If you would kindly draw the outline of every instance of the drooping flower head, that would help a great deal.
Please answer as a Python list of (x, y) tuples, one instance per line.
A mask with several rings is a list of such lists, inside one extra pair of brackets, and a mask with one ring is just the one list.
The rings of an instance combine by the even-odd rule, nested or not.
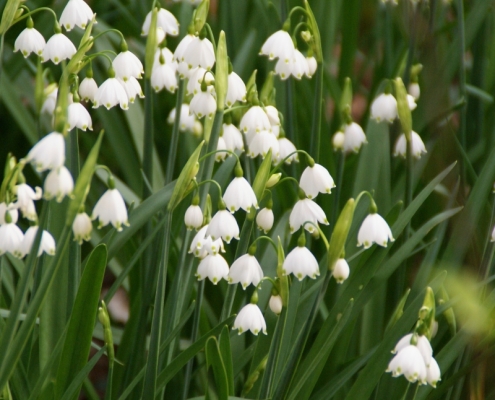
[(32, 52), (40, 57), (43, 53), (44, 48), (46, 44), (44, 37), (35, 29), (31, 17), (29, 17), (27, 21), (27, 26), (19, 35), (15, 41), (14, 46), (14, 52), (20, 51), (26, 59)]
[(298, 245), (288, 254), (284, 261), (282, 268), (284, 275), (292, 274), (300, 281), (307, 276), (313, 279), (320, 275), (318, 263), (314, 256), (305, 245), (305, 233), (303, 231), (298, 241)]
[(233, 284), (240, 283), (244, 289), (251, 284), (257, 286), (263, 277), (264, 276), (263, 271), (258, 261), (254, 255), (256, 251), (255, 245), (252, 245), (248, 253), (238, 258), (231, 266), (228, 276), (228, 281)]
[(85, 29), (88, 23), (93, 18), (94, 14), (88, 4), (82, 0), (69, 0), (69, 1), (64, 9), (60, 18), (60, 24), (69, 32), (74, 26), (78, 26), (83, 29)]
[(241, 334), (249, 330), (255, 335), (258, 335), (259, 332), (263, 332), (266, 336), (267, 333), (266, 328), (266, 323), (264, 319), (263, 315), (260, 309), (257, 304), (250, 303), (243, 307), (239, 312), (234, 322), (232, 330), (238, 330), (238, 333)]
[(41, 139), (29, 152), (25, 159), (26, 162), (31, 162), (37, 171), (41, 172), (50, 169), (55, 169), (64, 165), (65, 161), (65, 143), (64, 136), (60, 133), (56, 132), (52, 132)]
[(238, 163), (235, 170), (236, 177), (231, 182), (225, 191), (223, 198), (228, 210), (229, 210), (233, 213), (240, 208), (244, 209), (248, 213), (252, 207), (257, 209), (259, 208), (256, 196), (250, 184), (243, 176), (243, 172), (241, 167)]
[(335, 187), (334, 181), (327, 169), (321, 165), (316, 163), (311, 159), (309, 163), (310, 164), (303, 172), (301, 176), (299, 185), (306, 194), (309, 199), (315, 198), (319, 193), (331, 193), (331, 189)]
[(113, 177), (108, 178), (108, 184), (109, 188), (98, 201), (95, 206), (92, 213), (92, 220), (99, 219), (99, 228), (103, 227), (110, 223), (119, 231), (122, 231), (124, 225), (129, 226), (126, 206), (123, 198), (119, 191), (115, 187), (115, 183)]
[(358, 246), (364, 245), (364, 248), (369, 248), (374, 243), (375, 243), (383, 247), (387, 247), (388, 240), (389, 241), (393, 242), (394, 240), (391, 230), (386, 221), (377, 213), (371, 213), (366, 217), (361, 226), (358, 233)]
[(371, 106), (371, 118), (377, 120), (375, 121), (380, 122), (384, 120), (390, 123), (396, 118), (398, 113), (397, 106), (397, 102), (395, 98), (392, 94), (388, 93), (383, 93), (378, 96), (373, 102)]
[[(420, 136), (416, 132), (412, 131), (411, 133), (411, 137), (412, 155), (417, 159), (421, 158), (421, 155), (427, 152), (424, 144)], [(405, 158), (407, 153), (407, 142), (405, 134), (401, 134), (398, 139), (395, 146), (394, 151), (394, 157), (399, 155)]]

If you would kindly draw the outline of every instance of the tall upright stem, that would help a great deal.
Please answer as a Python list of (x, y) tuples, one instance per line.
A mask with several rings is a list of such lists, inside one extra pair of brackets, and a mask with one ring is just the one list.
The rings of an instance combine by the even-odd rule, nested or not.
[(180, 132), (179, 130), (180, 124), (181, 110), (184, 94), (184, 88), (185, 84), (182, 78), (179, 83), (177, 95), (175, 108), (176, 112), (175, 117), (169, 151), (166, 173), (165, 184), (167, 184), (171, 182), (173, 178), (177, 151)]
[(321, 124), (322, 110), (323, 74), (323, 63), (319, 62), (317, 66), (317, 71), (315, 85), (315, 91), (312, 122), (310, 154), (318, 164), (319, 160), (320, 151), (321, 135)]

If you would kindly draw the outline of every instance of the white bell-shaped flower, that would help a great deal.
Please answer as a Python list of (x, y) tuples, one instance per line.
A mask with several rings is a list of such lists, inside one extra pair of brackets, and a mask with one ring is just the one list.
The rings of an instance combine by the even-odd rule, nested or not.
[(258, 228), (264, 232), (265, 234), (269, 232), (273, 226), (274, 222), (274, 216), (273, 212), (271, 208), (262, 208), (264, 209), (260, 210), (256, 217), (256, 221)]
[(284, 261), (282, 268), (284, 275), (288, 275), (292, 273), (300, 281), (307, 276), (313, 279), (320, 275), (318, 263), (313, 254), (304, 246), (297, 245), (287, 256)]
[(239, 228), (236, 220), (232, 214), (225, 209), (220, 209), (212, 218), (210, 222), (206, 231), (205, 236), (211, 236), (213, 240), (221, 237), (227, 244), (234, 238), (238, 240), (239, 238)]
[(226, 149), (232, 151), (239, 150), (244, 151), (244, 144), (243, 140), (242, 135), (238, 129), (234, 124), (229, 124), (223, 123), (223, 132), (222, 136), (225, 142)]
[(32, 52), (40, 57), (43, 53), (44, 48), (46, 44), (44, 37), (33, 27), (27, 27), (21, 32), (15, 41), (14, 46), (14, 52), (20, 51), (26, 59)]
[(217, 107), (215, 98), (207, 91), (201, 91), (195, 95), (192, 99), (189, 107), (191, 112), (195, 114), (199, 119), (205, 116), (212, 118), (215, 113)]
[(345, 134), (341, 131), (339, 131), (335, 133), (332, 138), (332, 145), (335, 151), (342, 150), (340, 151), (344, 150), (345, 136)]
[(237, 100), (242, 102), (246, 101), (246, 86), (242, 79), (236, 73), (232, 71), (228, 76), (228, 85), (225, 103), (227, 107), (231, 107)]
[(348, 278), (350, 273), (350, 269), (348, 264), (346, 260), (343, 258), (341, 258), (337, 260), (337, 261), (332, 272), (332, 274), (335, 279), (337, 283), (341, 284)]
[(293, 57), (289, 62), (286, 62), (281, 58), (276, 62), (274, 71), (275, 75), (281, 76), (279, 77), (283, 80), (284, 80), (288, 79), (291, 75), (293, 71), (294, 62), (295, 62)]
[(371, 118), (379, 122), (383, 120), (390, 122), (390, 123), (394, 121), (398, 114), (397, 106), (397, 102), (394, 96), (388, 93), (383, 93), (376, 97), (371, 106)]
[(411, 112), (417, 108), (417, 104), (414, 97), (408, 94), (407, 97), (408, 105)]
[(98, 89), (98, 86), (95, 80), (91, 77), (85, 77), (81, 82), (79, 86), (79, 94), (82, 100), (94, 102)]
[[(38, 258), (44, 252), (49, 255), (55, 255), (56, 250), (56, 246), (55, 241), (52, 235), (47, 231), (43, 230), (37, 254)], [(32, 248), (38, 230), (38, 226), (32, 226), (25, 232), (21, 247), (23, 256), (29, 254)]]
[(74, 220), (72, 225), (72, 229), (74, 236), (74, 240), (80, 244), (84, 241), (89, 241), (91, 237), (91, 233), (93, 228), (91, 218), (84, 212), (82, 212), (77, 214)]
[(266, 328), (266, 323), (262, 313), (257, 304), (251, 304), (251, 303), (244, 306), (239, 312), (234, 322), (232, 330), (238, 330), (239, 335), (249, 330), (255, 335), (258, 335), (259, 332), (263, 332), (266, 336), (267, 333)]
[[(46, 96), (42, 106), (41, 111), (42, 115), (44, 113), (49, 115), (53, 115), (55, 109), (57, 98), (58, 93), (58, 89), (56, 86), (54, 89), (47, 93), (45, 88), (45, 94)], [(72, 101), (69, 101), (69, 105), (70, 103)]]
[(351, 124), (346, 124), (344, 130), (344, 139), (343, 148), (345, 152), (353, 152), (357, 153), (360, 149), (363, 144), (367, 143), (366, 136), (363, 130), (360, 125), (354, 122), (349, 123)]
[[(161, 28), (165, 33), (171, 36), (177, 36), (179, 33), (179, 23), (174, 15), (169, 11), (163, 8), (159, 8), (157, 15), (157, 28)], [(146, 17), (142, 27), (141, 35), (148, 35), (151, 23), (152, 12), (149, 12)]]
[(25, 159), (26, 162), (31, 162), (39, 173), (48, 169), (54, 169), (63, 166), (65, 162), (65, 142), (64, 137), (61, 133), (53, 132), (44, 137), (36, 144), (33, 147), (29, 152)]
[(207, 255), (207, 251), (203, 247), (203, 243), (206, 237), (206, 233), (209, 225), (208, 224), (204, 226), (197, 232), (192, 241), (188, 252), (193, 253), (195, 257), (203, 258)]
[(159, 63), (159, 64), (153, 67), (151, 77), (151, 85), (156, 92), (158, 92), (165, 89), (171, 93), (175, 93), (178, 85), (175, 68), (170, 64), (165, 63), (163, 64)]
[(128, 98), (129, 103), (134, 103), (134, 102), (137, 97), (141, 98), (145, 97), (140, 84), (136, 78), (131, 76), (132, 77), (129, 77), (127, 81), (122, 80), (121, 78), (117, 78), (120, 83), (124, 89)]
[[(411, 344), (417, 346), (422, 356), (426, 366), (429, 366), (432, 360), (433, 350), (430, 343), (428, 339), (425, 335), (420, 335), (408, 334), (401, 338), (396, 345), (392, 353), (395, 354), (407, 346)], [(413, 338), (417, 343), (412, 343)]]
[(441, 380), (441, 372), (439, 366), (437, 362), (433, 357), (429, 366), (427, 366), (426, 373), (427, 373), (426, 378), (427, 383), (431, 385), (432, 387), (436, 388), (436, 384)]
[(92, 120), (90, 115), (86, 108), (79, 102), (74, 102), (68, 106), (68, 113), (69, 131), (76, 127), (81, 130), (86, 131), (86, 129), (93, 130), (92, 124)]
[(280, 153), (279, 144), (278, 140), (273, 133), (265, 130), (262, 130), (261, 132), (254, 134), (253, 138), (248, 145), (249, 149), (248, 154), (251, 158), (256, 158), (259, 154), (264, 159), (267, 154), (271, 150), (273, 159), (276, 160), (280, 157)]
[(295, 49), (294, 52), (294, 58), (292, 63), (291, 72), (292, 76), (299, 80), (304, 76), (308, 76), (309, 74), (309, 69), (307, 60), (303, 54), (297, 49)]
[(189, 95), (194, 95), (200, 92), (203, 81), (207, 86), (206, 90), (211, 93), (214, 89), (213, 82), (214, 84), (214, 78), (213, 74), (204, 68), (200, 67), (196, 67), (190, 71), (189, 77), (186, 89), (186, 93)]
[(284, 160), (285, 164), (290, 164), (293, 162), (299, 162), (299, 159), (296, 147), (294, 145), (290, 140), (285, 137), (278, 137), (279, 149), (279, 154), (274, 163), (278, 163)]
[(16, 208), (20, 209), (24, 217), (32, 221), (37, 219), (36, 209), (33, 201), (41, 199), (42, 195), (42, 191), (40, 187), (36, 187), (34, 191), (30, 186), (24, 183), (22, 183), (15, 186), (15, 191), (17, 198), (16, 202), (13, 204)]
[(127, 50), (121, 52), (114, 58), (112, 62), (112, 66), (115, 72), (116, 77), (126, 81), (131, 77), (138, 79), (142, 78), (141, 77), (144, 72), (143, 65), (137, 56)]
[(388, 240), (392, 242), (395, 240), (392, 235), (390, 228), (385, 220), (377, 213), (370, 213), (364, 220), (359, 230), (358, 235), (358, 242), (357, 246), (362, 246), (363, 244), (365, 249), (369, 248), (374, 243), (384, 247), (387, 247)]
[(93, 108), (97, 108), (101, 105), (108, 109), (109, 109), (119, 104), (122, 110), (127, 110), (128, 108), (129, 100), (126, 92), (124, 88), (117, 78), (111, 76), (111, 77), (104, 81), (102, 85), (99, 87), (94, 100)]
[(187, 48), (192, 41), (196, 37), (192, 34), (186, 34), (179, 43), (174, 52), (174, 59), (178, 65), (178, 71), (181, 77), (181, 78), (185, 77), (189, 70), (189, 67), (187, 63), (184, 59), (184, 54)]
[(331, 189), (335, 187), (334, 181), (327, 169), (321, 165), (313, 162), (312, 160), (313, 165), (306, 167), (301, 176), (299, 184), (301, 188), (305, 193), (309, 199), (315, 198), (319, 193), (331, 193)]
[(417, 346), (409, 345), (399, 351), (390, 362), (386, 371), (387, 372), (391, 372), (393, 377), (398, 377), (402, 375), (409, 381), (413, 383), (417, 381), (422, 384), (426, 382), (427, 369), (422, 356)]
[(220, 162), (224, 161), (229, 154), (226, 150), (227, 150), (226, 144), (224, 139), (221, 135), (218, 139), (215, 157), (215, 162)]
[(10, 222), (16, 224), (18, 220), (18, 211), (15, 205), (16, 204), (10, 203), (8, 206), (5, 202), (1, 202), (3, 203), (0, 203), (0, 225), (2, 225), (6, 223), (5, 219), (6, 213), (8, 210), (9, 212), (10, 218)]
[(159, 47), (156, 51), (154, 56), (153, 67), (154, 68), (158, 66), (158, 64), (163, 63), (167, 64), (175, 70), (177, 69), (177, 64), (174, 59), (174, 55), (171, 51), (171, 50), (166, 47)]
[(205, 38), (194, 37), (190, 42), (184, 52), (182, 57), (189, 67), (189, 69), (198, 67), (202, 67), (208, 70), (212, 68), (215, 62), (215, 54), (213, 46), (209, 39)]
[(260, 54), (268, 56), (270, 60), (277, 58), (281, 60), (285, 63), (289, 63), (293, 58), (293, 54), (295, 49), (294, 44), (290, 35), (287, 31), (283, 30), (279, 30), (273, 34), (266, 40), (261, 49)]
[(201, 208), (198, 204), (192, 204), (187, 209), (185, 214), (184, 221), (187, 229), (190, 230), (195, 229), (197, 230), (201, 228), (203, 224), (203, 214)]
[(409, 84), (408, 89), (408, 94), (412, 96), (416, 101), (419, 99), (420, 95), (420, 87), (418, 83), (417, 82), (413, 82)]
[(55, 198), (57, 202), (61, 202), (65, 196), (71, 195), (74, 187), (74, 182), (71, 174), (68, 169), (64, 166), (55, 169), (51, 170), (50, 172), (46, 177), (44, 183), (44, 197), (48, 200)]
[(92, 220), (99, 219), (99, 228), (103, 227), (110, 223), (119, 231), (122, 231), (124, 225), (129, 226), (126, 206), (123, 197), (117, 189), (113, 188), (106, 191), (98, 201), (95, 206), (92, 213)]
[(5, 223), (0, 226), (0, 255), (7, 253), (7, 252), (18, 258), (23, 258), (22, 245), (24, 235), (20, 228), (12, 222), (9, 223)]
[(227, 261), (218, 253), (214, 255), (210, 254), (206, 255), (199, 264), (198, 269), (195, 275), (198, 279), (198, 280), (202, 280), (208, 277), (212, 283), (216, 285), (221, 279), (228, 280), (229, 267)]
[[(421, 155), (427, 152), (424, 143), (421, 138), (416, 132), (412, 131), (411, 133), (412, 155), (417, 159), (421, 158)], [(407, 154), (407, 142), (405, 134), (401, 134), (397, 140), (394, 149), (394, 157), (399, 155), (405, 158)]]
[(245, 113), (240, 122), (240, 129), (246, 136), (248, 145), (252, 139), (255, 133), (259, 133), (260, 131), (265, 130), (269, 131), (271, 129), (271, 125), (268, 117), (266, 113), (262, 107), (258, 106), (253, 106)]
[(283, 304), (281, 296), (277, 295), (273, 295), (270, 297), (269, 304), (270, 309), (274, 314), (278, 315), (282, 312)]
[(290, 232), (292, 233), (298, 230), (304, 223), (304, 227), (308, 232), (312, 233), (316, 230), (315, 226), (319, 223), (326, 225), (330, 224), (329, 223), (323, 210), (319, 205), (312, 200), (307, 198), (298, 200), (292, 210), (289, 219)]
[(264, 107), (265, 112), (268, 117), (270, 124), (273, 128), (274, 125), (279, 125), (281, 124), (280, 119), (279, 112), (277, 108), (271, 105), (269, 105)]
[[(196, 119), (194, 115), (190, 113), (189, 105), (185, 103), (181, 105), (179, 120), (179, 127), (180, 131), (193, 131)], [(176, 112), (176, 108), (174, 108), (168, 116), (167, 121), (169, 124), (173, 124), (175, 120)]]
[(231, 266), (230, 270), (228, 274), (228, 282), (232, 284), (240, 283), (244, 289), (251, 284), (256, 287), (259, 283), (263, 277), (263, 271), (259, 263), (254, 255), (249, 254), (245, 254), (237, 259)]
[(69, 32), (74, 26), (78, 26), (83, 29), (85, 29), (87, 25), (92, 19), (94, 15), (92, 10), (88, 4), (82, 0), (69, 0), (63, 11), (59, 21), (62, 26)]
[(251, 206), (257, 209), (259, 208), (256, 196), (251, 186), (247, 180), (246, 180), (242, 175), (234, 178), (229, 185), (225, 191), (223, 198), (228, 210), (230, 210), (232, 214), (240, 208), (241, 208), (247, 212), (251, 211)]
[(211, 236), (206, 236), (201, 242), (201, 248), (205, 250), (209, 255), (215, 255), (221, 252), (225, 253), (225, 250), (222, 238), (217, 238), (216, 240), (212, 240)]
[(50, 60), (55, 64), (59, 64), (62, 60), (70, 59), (77, 51), (74, 45), (64, 34), (60, 33), (55, 33), (48, 41), (45, 46), (41, 58), (43, 63)]
[(306, 57), (306, 61), (308, 65), (307, 77), (310, 78), (313, 76), (317, 69), (317, 62), (315, 57), (311, 56), (312, 57)]

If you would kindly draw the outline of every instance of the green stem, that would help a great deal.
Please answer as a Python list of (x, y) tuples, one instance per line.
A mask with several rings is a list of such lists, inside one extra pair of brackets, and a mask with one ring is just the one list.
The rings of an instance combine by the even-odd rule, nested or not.
[[(224, 111), (222, 110), (217, 110), (214, 119), (206, 151), (206, 153), (210, 153), (216, 150), (220, 133), (222, 128)], [(199, 322), (204, 292), (205, 281), (204, 280), (199, 283), (193, 320), (193, 324), (191, 334), (191, 343), (195, 342), (197, 338), (199, 330)], [(214, 158), (210, 157), (204, 161), (203, 167), (198, 177), (198, 180), (210, 180), (213, 174)], [(194, 359), (192, 359), (187, 363), (184, 385), (183, 400), (187, 399), (188, 391), (191, 378), (192, 370)], [(200, 197), (200, 207), (204, 209), (209, 189), (209, 182), (203, 186)]]
[[(1, 84), (3, 73), (3, 60), (4, 42), (5, 36), (3, 33), (0, 37), (0, 82)], [(1, 95), (2, 93), (0, 90), (0, 98), (1, 100)]]
[(175, 108), (176, 112), (175, 117), (172, 133), (167, 164), (165, 183), (166, 184), (170, 183), (173, 178), (175, 164), (178, 145), (180, 133), (179, 126), (180, 128), (180, 122), (181, 110), (184, 94), (184, 89), (185, 83), (182, 78), (179, 82), (177, 95)]
[[(72, 240), (69, 246), (69, 265), (72, 267), (68, 269), (68, 284), (67, 307), (67, 315), (70, 315), (76, 296), (81, 274), (81, 247), (77, 242)], [(78, 139), (78, 129), (76, 128), (69, 133), (69, 169), (74, 181), (77, 181), (80, 169)]]
[[(199, 326), (201, 310), (204, 293), (205, 280), (202, 280), (199, 284), (196, 299), (196, 305), (193, 318), (193, 323), (191, 337), (191, 343), (195, 342), (198, 336), (199, 330)], [(188, 398), (188, 394), (194, 361), (194, 358), (188, 362), (185, 375), (183, 388), (184, 388), (182, 399), (185, 400)]]
[[(218, 141), (222, 127), (223, 121), (223, 110), (217, 110), (215, 114), (214, 120), (206, 151), (206, 153), (211, 153), (215, 151), (217, 147)], [(200, 177), (200, 181), (204, 180), (208, 180), (212, 177), (215, 159), (210, 157), (205, 160)], [(201, 192), (201, 199), (200, 206), (203, 210), (206, 202), (206, 196), (209, 190), (209, 184), (205, 184)]]
[(334, 226), (338, 216), (340, 203), (340, 198), (342, 190), (344, 170), (345, 168), (345, 156), (344, 152), (339, 151), (338, 156), (336, 183), (333, 211), (332, 212), (332, 217), (330, 222), (330, 226)]
[(410, 386), (410, 382), (409, 381), (403, 396), (402, 399), (403, 400), (405, 400), (407, 398), (407, 394), (409, 390)]
[[(143, 172), (147, 180), (152, 184), (153, 180), (153, 162), (154, 132), (153, 109), (153, 93), (150, 80), (146, 78), (145, 83), (145, 112), (144, 135), (143, 160)], [(151, 193), (146, 184), (143, 183), (143, 199), (149, 197)], [(179, 116), (180, 112), (178, 112)]]
[(318, 62), (315, 86), (316, 86), (313, 109), (312, 127), (311, 134), (311, 142), (310, 153), (314, 156), (315, 162), (319, 162), (320, 149), (321, 137), (321, 128), (322, 106), (323, 101), (322, 97), (323, 89), (323, 66), (322, 62)]
[[(235, 255), (234, 260), (247, 253), (249, 247), (249, 243), (254, 224), (254, 218), (252, 219), (246, 217), (241, 231), (240, 238), (239, 242), (237, 246)], [(220, 321), (222, 321), (228, 317), (231, 314), (233, 303), (238, 285), (229, 285), (225, 298), (223, 305), (222, 311), (220, 317)]]
[[(458, 23), (459, 45), (459, 96), (466, 101), (460, 111), (459, 126), (459, 134), (460, 142), (464, 150), (466, 150), (466, 128), (467, 106), (468, 98), (466, 92), (466, 75), (464, 63), (465, 50), (466, 46), (465, 37), (464, 14), (464, 9), (463, 0), (457, 0), (456, 2)], [(465, 163), (461, 158), (460, 162), (461, 174), (461, 187), (465, 187), (466, 181), (466, 168)]]
[(164, 229), (165, 235), (165, 239), (162, 248), (159, 267), (156, 291), (152, 321), (148, 359), (146, 368), (142, 398), (149, 399), (154, 399), (156, 392), (156, 381), (158, 373), (158, 369), (161, 339), (162, 333), (162, 323), (166, 284), (168, 264), (169, 264), (169, 252), (172, 233), (171, 231), (172, 225), (172, 212), (167, 211), (165, 216), (166, 220)]

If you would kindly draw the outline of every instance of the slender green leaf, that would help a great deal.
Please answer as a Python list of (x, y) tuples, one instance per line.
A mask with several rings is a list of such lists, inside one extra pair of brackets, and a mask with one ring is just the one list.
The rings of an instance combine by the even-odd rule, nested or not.
[[(105, 245), (100, 245), (93, 250), (84, 269), (71, 316), (64, 346), (58, 370), (55, 391), (56, 398), (60, 398), (66, 391), (75, 377), (83, 368), (87, 361), (91, 345), (91, 341), (98, 310), (98, 304), (105, 270), (107, 261), (107, 251)], [(81, 386), (83, 379), (80, 380)]]

